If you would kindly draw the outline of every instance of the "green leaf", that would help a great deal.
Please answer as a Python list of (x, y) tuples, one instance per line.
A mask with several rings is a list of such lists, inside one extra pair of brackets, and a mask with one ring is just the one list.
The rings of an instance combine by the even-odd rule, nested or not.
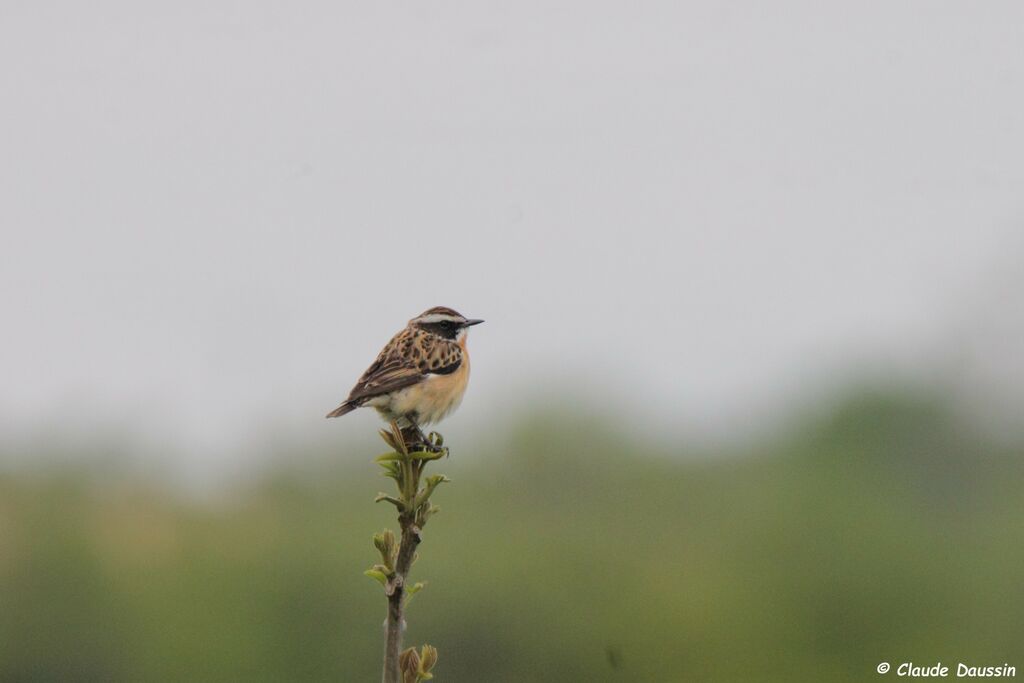
[(418, 582), (410, 586), (406, 587), (406, 598), (404, 602), (406, 606), (411, 602), (413, 597), (421, 590), (426, 586), (425, 582)]
[(394, 533), (391, 529), (385, 529), (384, 531), (373, 536), (373, 542), (380, 554), (383, 566), (386, 574), (392, 575), (395, 561), (398, 550), (396, 537)]
[(425, 461), (432, 461), (448, 456), (448, 448), (444, 448), (437, 452), (425, 450), (421, 451), (414, 451), (410, 453), (410, 458)]
[(375, 502), (380, 502), (385, 501), (390, 503), (396, 506), (400, 510), (404, 509), (406, 505), (402, 501), (387, 494), (380, 492), (375, 498)]
[(394, 461), (386, 461), (378, 463), (385, 471), (381, 474), (394, 480), (400, 482), (402, 477), (401, 470), (401, 463)]
[(389, 461), (400, 461), (404, 459), (404, 457), (401, 453), (395, 452), (388, 452), (375, 457), (374, 460), (376, 462), (381, 463)]
[(447, 476), (439, 474), (440, 475), (432, 475), (426, 478), (426, 485), (418, 494), (414, 501), (413, 508), (418, 509), (427, 502), (434, 491), (439, 484), (452, 481)]
[(364, 575), (365, 575), (378, 581), (382, 586), (386, 586), (388, 579), (386, 574), (376, 569), (371, 569), (364, 571)]
[(420, 664), (418, 674), (422, 680), (428, 680), (433, 677), (430, 672), (437, 662), (438, 658), (438, 651), (432, 646), (426, 643), (422, 648), (420, 655)]

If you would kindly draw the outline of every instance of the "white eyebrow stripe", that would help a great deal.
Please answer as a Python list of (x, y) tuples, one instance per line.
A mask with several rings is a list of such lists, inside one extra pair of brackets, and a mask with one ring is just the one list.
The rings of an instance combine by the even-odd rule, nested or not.
[(436, 313), (420, 317), (415, 319), (415, 322), (425, 324), (429, 324), (447, 321), (454, 322), (463, 322), (461, 318), (449, 315), (447, 314)]

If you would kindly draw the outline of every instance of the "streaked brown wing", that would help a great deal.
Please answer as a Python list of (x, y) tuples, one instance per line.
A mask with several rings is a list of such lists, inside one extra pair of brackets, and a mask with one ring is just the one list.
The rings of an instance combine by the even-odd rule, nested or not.
[(398, 358), (380, 359), (366, 371), (353, 388), (346, 402), (355, 403), (360, 403), (373, 397), (392, 392), (413, 385), (422, 379), (423, 375), (415, 365), (410, 365)]

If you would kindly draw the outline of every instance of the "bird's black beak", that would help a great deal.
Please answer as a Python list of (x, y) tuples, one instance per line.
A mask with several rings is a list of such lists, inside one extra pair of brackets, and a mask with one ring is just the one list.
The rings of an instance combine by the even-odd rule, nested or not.
[(467, 319), (462, 325), (462, 327), (468, 327), (472, 326), (477, 325), (485, 321), (481, 319)]

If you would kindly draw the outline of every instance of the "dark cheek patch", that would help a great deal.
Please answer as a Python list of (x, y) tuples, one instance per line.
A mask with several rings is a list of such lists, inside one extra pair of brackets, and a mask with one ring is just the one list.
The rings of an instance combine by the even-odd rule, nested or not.
[(454, 340), (457, 336), (459, 331), (459, 327), (452, 325), (447, 325), (443, 323), (430, 323), (421, 325), (421, 328), (439, 337), (450, 340)]

